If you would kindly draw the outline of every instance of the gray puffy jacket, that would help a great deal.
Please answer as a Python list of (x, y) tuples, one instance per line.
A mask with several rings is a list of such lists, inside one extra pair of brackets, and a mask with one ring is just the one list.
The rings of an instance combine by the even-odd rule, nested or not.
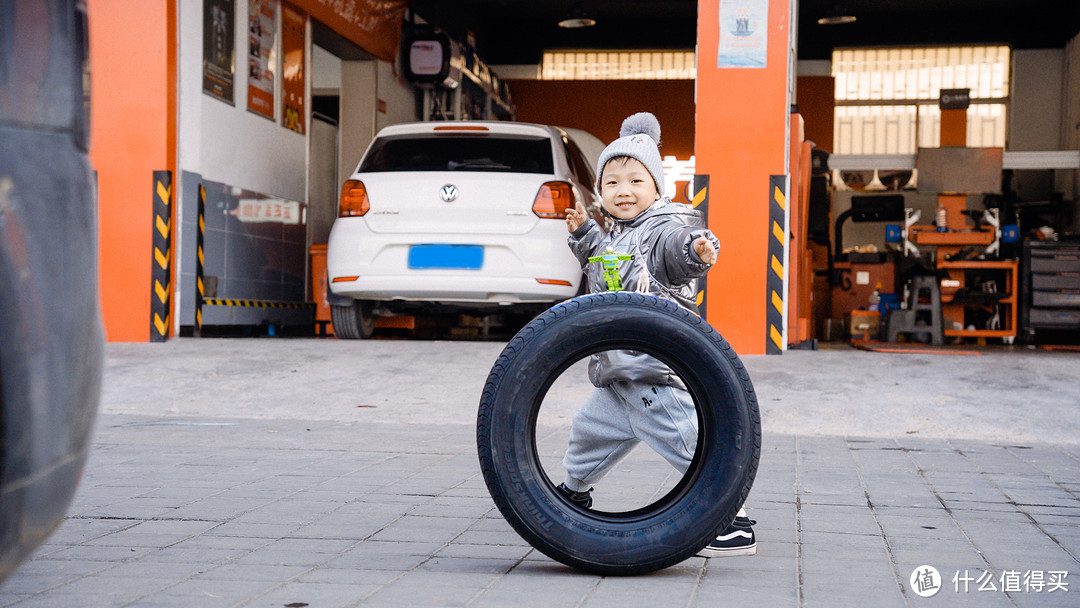
[[(641, 214), (631, 220), (615, 220), (612, 232), (604, 232), (596, 222), (590, 219), (569, 237), (568, 244), (585, 271), (590, 292), (594, 293), (608, 290), (600, 262), (589, 263), (587, 258), (601, 255), (611, 248), (615, 253), (632, 255), (634, 259), (620, 262), (619, 271), (623, 290), (644, 292), (667, 298), (696, 313), (697, 279), (705, 275), (709, 268), (692, 249), (692, 242), (701, 236), (706, 236), (719, 248), (719, 242), (704, 225), (702, 214), (688, 206), (662, 198)], [(633, 381), (683, 387), (683, 383), (671, 369), (648, 355), (628, 350), (610, 350), (593, 355), (589, 368), (590, 381), (599, 388), (617, 381)]]

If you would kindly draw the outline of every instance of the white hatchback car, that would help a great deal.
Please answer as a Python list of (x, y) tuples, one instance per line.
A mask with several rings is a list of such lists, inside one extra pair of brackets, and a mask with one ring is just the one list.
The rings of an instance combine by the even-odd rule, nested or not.
[[(327, 262), (332, 320), (335, 334), (343, 338), (367, 338), (373, 333), (376, 314), (438, 309), (489, 310), (508, 307), (541, 309), (579, 293), (583, 272), (568, 247), (565, 211), (580, 201), (589, 215), (603, 222), (602, 206), (594, 190), (594, 159), (589, 159), (575, 140), (592, 136), (549, 126), (509, 122), (452, 122), (405, 123), (382, 129), (363, 156), (354, 174), (343, 184), (338, 215), (328, 239)], [(588, 141), (585, 147), (594, 149), (596, 142)]]

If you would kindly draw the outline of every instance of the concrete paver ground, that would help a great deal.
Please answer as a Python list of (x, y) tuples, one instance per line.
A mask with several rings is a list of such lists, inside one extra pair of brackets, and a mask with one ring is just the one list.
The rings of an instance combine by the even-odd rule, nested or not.
[[(745, 358), (763, 410), (762, 462), (747, 505), (760, 541), (758, 556), (707, 560), (695, 557), (665, 570), (639, 577), (599, 577), (572, 570), (530, 548), (505, 522), (490, 499), (477, 464), (474, 419), (481, 386), (502, 345), (497, 343), (273, 339), (181, 340), (160, 344), (110, 344), (102, 409), (87, 473), (63, 526), (0, 589), (0, 606), (266, 607), (433, 606), (597, 607), (606, 606), (1077, 606), (1080, 581), (1080, 355), (1003, 348), (968, 357), (870, 353), (846, 349)], [(940, 571), (940, 591), (929, 599), (918, 596), (908, 579), (923, 564)], [(568, 376), (569, 392), (585, 383)]]

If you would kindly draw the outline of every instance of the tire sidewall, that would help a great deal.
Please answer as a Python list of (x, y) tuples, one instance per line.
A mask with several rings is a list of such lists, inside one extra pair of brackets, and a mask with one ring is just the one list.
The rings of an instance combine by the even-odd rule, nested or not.
[[(492, 481), (506, 490), (500, 509), (522, 535), (545, 554), (585, 570), (617, 574), (658, 569), (686, 559), (710, 541), (718, 529), (729, 524), (745, 496), (757, 462), (757, 410), (749, 380), (729, 359), (730, 348), (707, 322), (670, 302), (642, 294), (621, 293), (586, 296), (566, 302), (533, 321), (531, 338), (521, 345), (503, 368), (491, 374), (499, 379), (489, 396), (489, 438)], [(616, 516), (576, 509), (556, 494), (537, 458), (535, 439), (536, 416), (545, 393), (562, 371), (591, 352), (627, 347), (655, 356), (669, 365), (683, 379), (699, 407), (699, 438), (697, 454), (684, 480), (667, 496), (670, 500), (659, 509), (644, 508), (632, 514)]]

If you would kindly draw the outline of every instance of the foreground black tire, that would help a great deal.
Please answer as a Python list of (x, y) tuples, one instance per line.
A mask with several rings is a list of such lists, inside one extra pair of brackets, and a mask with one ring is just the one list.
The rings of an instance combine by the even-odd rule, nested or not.
[(335, 336), (344, 339), (366, 339), (372, 336), (375, 326), (375, 317), (372, 302), (353, 300), (351, 305), (345, 306), (331, 305), (331, 320)]
[[(71, 0), (0, 3), (0, 227), (0, 584), (39, 548), (62, 523), (84, 471), (95, 427), (105, 358), (99, 282), (98, 190), (88, 155), (89, 116), (82, 75), (88, 60), (86, 2)], [(16, 65), (29, 67), (23, 75), (10, 69)]]
[[(477, 428), (478, 453), (485, 481), (494, 501), (505, 518), (526, 541), (551, 558), (587, 572), (608, 575), (634, 575), (665, 568), (693, 556), (731, 522), (752, 487), (760, 452), (760, 419), (755, 395), (747, 372), (727, 342), (703, 319), (665, 299), (629, 292), (613, 292), (584, 296), (556, 305), (533, 320), (510, 341), (494, 365), (480, 401)], [(699, 428), (698, 449), (687, 473), (669, 493), (652, 504), (630, 512), (610, 513), (580, 509), (560, 495), (540, 464), (535, 438), (537, 415), (548, 389), (565, 369), (589, 354), (612, 349), (629, 349), (644, 352), (664, 361), (682, 378), (697, 405)]]

